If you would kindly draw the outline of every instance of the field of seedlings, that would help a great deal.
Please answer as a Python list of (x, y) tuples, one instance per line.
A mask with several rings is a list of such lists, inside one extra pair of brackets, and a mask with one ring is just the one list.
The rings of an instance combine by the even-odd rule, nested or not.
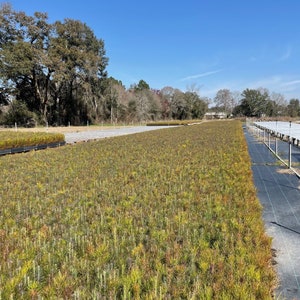
[(35, 152), (0, 157), (0, 299), (272, 299), (272, 293), (276, 280), (271, 264), (271, 241), (265, 234), (261, 214), (261, 209), (252, 180), (251, 167), (241, 123), (237, 121), (217, 121), (194, 125), (160, 130)]
[(36, 132), (32, 133), (28, 132), (22, 132), (4, 131), (0, 131), (0, 149), (16, 148), (26, 146), (32, 146), (48, 144), (58, 142), (63, 142), (64, 140), (64, 135), (60, 133), (50, 133)]

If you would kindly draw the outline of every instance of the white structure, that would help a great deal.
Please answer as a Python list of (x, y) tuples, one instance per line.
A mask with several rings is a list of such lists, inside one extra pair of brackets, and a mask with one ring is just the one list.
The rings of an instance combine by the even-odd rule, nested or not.
[(272, 135), (274, 135), (284, 140), (289, 140), (294, 144), (298, 146), (300, 145), (300, 124), (290, 122), (274, 121), (270, 121), (266, 122), (254, 122), (255, 126), (268, 132)]
[(227, 118), (227, 114), (224, 112), (207, 112), (207, 114), (206, 112), (204, 116), (205, 118), (206, 119), (225, 119)]

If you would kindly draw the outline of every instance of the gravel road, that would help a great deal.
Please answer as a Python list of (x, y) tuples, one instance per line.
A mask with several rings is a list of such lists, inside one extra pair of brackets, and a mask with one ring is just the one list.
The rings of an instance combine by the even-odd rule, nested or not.
[(84, 142), (84, 141), (100, 139), (112, 137), (117, 136), (139, 133), (147, 131), (156, 130), (166, 128), (170, 128), (170, 126), (133, 126), (135, 127), (114, 128), (110, 129), (96, 130), (87, 131), (73, 132), (68, 132), (64, 133), (65, 137), (65, 140), (67, 144), (71, 144), (79, 142)]

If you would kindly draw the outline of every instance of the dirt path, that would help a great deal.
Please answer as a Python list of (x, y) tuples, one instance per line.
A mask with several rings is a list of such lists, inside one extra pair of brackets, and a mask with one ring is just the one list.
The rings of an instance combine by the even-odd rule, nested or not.
[(138, 133), (155, 130), (166, 128), (171, 128), (168, 126), (133, 126), (135, 127), (130, 127), (110, 128), (94, 130), (87, 131), (65, 132), (64, 134), (66, 143), (70, 144), (92, 140), (94, 140), (112, 137), (131, 134)]
[(0, 128), (0, 131), (9, 130), (9, 131), (38, 132), (42, 132), (63, 133), (65, 136), (65, 140), (67, 144), (71, 144), (81, 142), (85, 142), (90, 140), (94, 140), (112, 137), (117, 136), (139, 133), (147, 131), (156, 130), (166, 128), (170, 128), (170, 126), (76, 126), (71, 126), (69, 127), (53, 127), (45, 128), (47, 127), (27, 128), (17, 128), (19, 129), (12, 128), (8, 129)]
[(92, 125), (94, 126), (76, 126), (56, 127), (44, 127), (24, 128), (0, 128), (0, 131), (9, 131), (38, 132), (44, 132), (63, 133), (77, 132), (92, 131), (107, 130), (132, 127), (134, 126), (125, 125), (123, 127), (122, 125), (116, 126), (96, 126)]

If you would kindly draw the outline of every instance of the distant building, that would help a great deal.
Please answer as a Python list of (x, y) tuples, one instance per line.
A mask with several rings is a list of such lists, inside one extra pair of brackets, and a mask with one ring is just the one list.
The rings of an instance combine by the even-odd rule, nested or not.
[(205, 112), (204, 118), (207, 119), (225, 119), (227, 118), (227, 114), (224, 112), (207, 112), (206, 114)]

